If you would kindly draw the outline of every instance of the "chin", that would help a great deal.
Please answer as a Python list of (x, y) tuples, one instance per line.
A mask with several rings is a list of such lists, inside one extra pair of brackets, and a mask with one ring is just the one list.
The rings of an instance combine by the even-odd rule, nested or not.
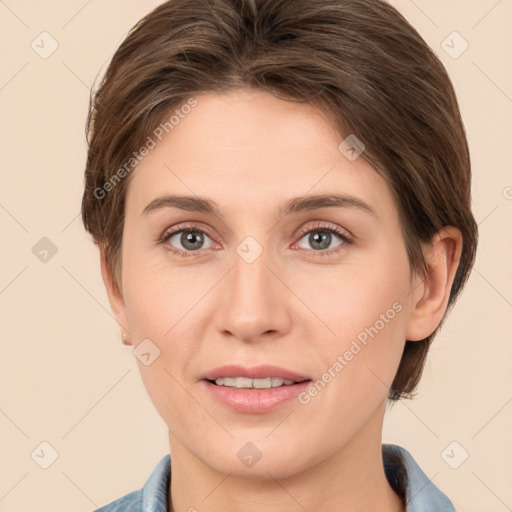
[(304, 440), (297, 439), (296, 444), (292, 443), (288, 435), (287, 443), (282, 436), (273, 440), (269, 438), (269, 431), (267, 430), (259, 436), (247, 436), (231, 439), (225, 443), (216, 443), (217, 449), (210, 451), (205, 457), (197, 453), (200, 459), (214, 470), (232, 477), (250, 480), (263, 480), (284, 479), (306, 470), (320, 462), (321, 454), (317, 453), (308, 454), (304, 450)]

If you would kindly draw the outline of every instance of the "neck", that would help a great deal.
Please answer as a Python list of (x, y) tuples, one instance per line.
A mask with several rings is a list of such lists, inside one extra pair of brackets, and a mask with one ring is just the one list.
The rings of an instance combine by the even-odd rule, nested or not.
[(381, 435), (385, 404), (378, 412), (348, 445), (327, 459), (287, 478), (250, 479), (236, 478), (216, 471), (194, 455), (170, 433), (169, 437), (171, 450), (172, 473), (168, 507), (170, 512), (186, 512), (220, 510), (227, 512), (269, 512), (319, 510), (326, 512), (378, 510), (382, 512), (405, 512), (405, 506), (402, 500), (391, 488), (385, 475), (382, 458), (382, 444)]

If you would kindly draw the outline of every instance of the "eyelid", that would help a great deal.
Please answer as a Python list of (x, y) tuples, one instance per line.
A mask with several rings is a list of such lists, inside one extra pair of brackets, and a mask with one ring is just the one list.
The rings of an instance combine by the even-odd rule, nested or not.
[[(181, 223), (165, 230), (162, 235), (158, 238), (157, 243), (164, 244), (169, 241), (172, 237), (181, 232), (187, 231), (192, 232), (198, 232), (202, 233), (206, 235), (215, 243), (216, 243), (207, 228), (204, 228), (195, 223), (191, 222), (192, 223)], [(171, 248), (170, 251), (180, 253), (190, 253), (191, 256), (197, 253), (207, 251), (212, 249), (210, 248), (206, 249), (197, 251), (184, 251), (180, 249)]]
[[(312, 249), (302, 249), (309, 253), (313, 253), (319, 256), (326, 256), (341, 251), (347, 245), (353, 244), (356, 237), (347, 229), (325, 221), (311, 221), (300, 228), (299, 232), (293, 237), (298, 239), (293, 245), (300, 241), (304, 235), (314, 231), (326, 231), (334, 234), (341, 239), (342, 243), (334, 248), (319, 251)], [(193, 222), (188, 223), (184, 222), (167, 229), (158, 240), (158, 243), (164, 244), (169, 241), (171, 237), (183, 231), (198, 232), (205, 234), (216, 244), (208, 229), (204, 228)], [(210, 247), (206, 249), (202, 249), (195, 251), (184, 251), (180, 249), (173, 248), (167, 249), (172, 252), (184, 256), (196, 256), (215, 249)], [(311, 225), (312, 222), (317, 224)]]
[(339, 235), (348, 239), (352, 240), (356, 238), (350, 231), (345, 228), (342, 228), (336, 225), (326, 221), (312, 221), (310, 222), (317, 223), (312, 226), (308, 223), (300, 229), (296, 236), (301, 236), (312, 231), (319, 231), (323, 229), (333, 232)]
[(334, 224), (324, 221), (316, 221), (316, 224), (312, 226), (308, 224), (300, 229), (297, 242), (293, 244), (296, 245), (303, 237), (305, 235), (311, 232), (328, 232), (335, 235), (341, 240), (340, 244), (331, 249), (318, 250), (312, 249), (301, 249), (309, 255), (315, 257), (328, 257), (332, 255), (337, 255), (346, 249), (346, 247), (352, 245), (356, 237), (349, 231)]

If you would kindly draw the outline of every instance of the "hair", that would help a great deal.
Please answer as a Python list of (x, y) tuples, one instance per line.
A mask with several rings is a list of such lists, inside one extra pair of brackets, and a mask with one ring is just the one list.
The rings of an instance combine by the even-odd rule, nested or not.
[(367, 147), (361, 155), (385, 179), (391, 190), (400, 215), (403, 238), (412, 270), (424, 277), (428, 269), (422, 249), (442, 227), (453, 226), (461, 231), (463, 239), (461, 256), (442, 321), (431, 335), (420, 341), (406, 341), (402, 357), (388, 396), (391, 401), (411, 397), (420, 379), (430, 345), (469, 277), (475, 258), (479, 230), (471, 211), (471, 165), (466, 135), (453, 86), (443, 65), (419, 34), (394, 7), (381, 0), (170, 0), (160, 5), (134, 25), (113, 56), (97, 90), (91, 93), (86, 129), (88, 149), (81, 214), (84, 226), (107, 259), (114, 283), (120, 285), (125, 196), (132, 174), (127, 162), (135, 169), (137, 161), (133, 157), (159, 125), (178, 107), (200, 93), (227, 93), (243, 88), (266, 91), (283, 100), (308, 103), (331, 120), (342, 139), (352, 133)]

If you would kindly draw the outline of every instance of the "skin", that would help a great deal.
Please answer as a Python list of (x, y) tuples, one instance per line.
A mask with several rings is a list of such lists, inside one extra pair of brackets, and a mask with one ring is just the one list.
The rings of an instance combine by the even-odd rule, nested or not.
[[(160, 356), (147, 366), (136, 360), (150, 398), (169, 429), (172, 475), (169, 511), (229, 511), (404, 511), (404, 505), (388, 484), (381, 461), (382, 425), (389, 388), (398, 367), (405, 340), (420, 340), (431, 334), (443, 318), (461, 250), (461, 232), (449, 226), (438, 233), (424, 251), (431, 268), (425, 280), (411, 272), (396, 207), (387, 184), (361, 156), (352, 162), (337, 148), (342, 139), (320, 112), (307, 105), (280, 100), (266, 92), (241, 90), (226, 95), (206, 94), (195, 96), (199, 104), (149, 152), (134, 171), (128, 188), (122, 247), (122, 280), (119, 287), (113, 281), (106, 258), (101, 256), (102, 273), (112, 309), (135, 347), (148, 338), (160, 349)], [(318, 380), (351, 345), (352, 341), (398, 301), (402, 309), (307, 405), (293, 399), (272, 412), (260, 414), (239, 413), (213, 401), (205, 392), (199, 377), (206, 371), (227, 363), (279, 365)], [(351, 195), (369, 204), (377, 215), (352, 207), (337, 207), (280, 215), (277, 208), (292, 197), (333, 192)], [(167, 207), (144, 215), (143, 210), (152, 200), (165, 194), (202, 196), (217, 202), (224, 216)], [(181, 223), (208, 231), (194, 252), (180, 234), (160, 244), (157, 240)], [(309, 235), (324, 233), (326, 225), (354, 235), (349, 245), (332, 233), (326, 256)], [(250, 265), (235, 250), (250, 235), (264, 250)], [(236, 454), (247, 442), (255, 444), (263, 456), (253, 467), (245, 467)], [(171, 249), (188, 251), (188, 258), (172, 253)]]

